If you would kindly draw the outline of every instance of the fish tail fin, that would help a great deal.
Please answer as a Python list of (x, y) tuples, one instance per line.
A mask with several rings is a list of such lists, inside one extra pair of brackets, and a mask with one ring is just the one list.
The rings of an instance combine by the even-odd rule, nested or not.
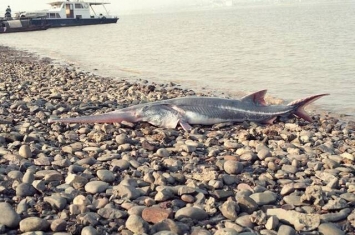
[(330, 94), (318, 94), (320, 95), (316, 95), (301, 99), (296, 100), (289, 103), (288, 106), (294, 106), (295, 109), (294, 114), (295, 115), (309, 122), (312, 122), (312, 118), (309, 115), (304, 109), (306, 106), (320, 98)]
[(52, 118), (48, 119), (48, 123), (119, 123), (123, 121), (134, 122), (139, 121), (137, 117), (129, 112), (118, 112), (114, 111), (109, 113), (96, 115), (86, 116), (67, 118)]

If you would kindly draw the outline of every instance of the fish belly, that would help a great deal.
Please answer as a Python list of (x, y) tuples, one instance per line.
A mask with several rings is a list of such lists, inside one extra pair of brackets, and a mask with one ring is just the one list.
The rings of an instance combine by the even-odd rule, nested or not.
[(225, 122), (234, 121), (229, 119), (214, 117), (210, 117), (210, 116), (194, 112), (186, 112), (185, 114), (185, 118), (189, 124), (193, 124), (210, 125)]

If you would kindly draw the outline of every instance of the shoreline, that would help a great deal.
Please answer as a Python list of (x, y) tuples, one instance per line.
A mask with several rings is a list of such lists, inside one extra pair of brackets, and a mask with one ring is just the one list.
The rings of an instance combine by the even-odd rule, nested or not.
[[(183, 90), (189, 90), (193, 91), (197, 94), (207, 96), (229, 98), (233, 99), (237, 99), (253, 92), (256, 90), (252, 90), (246, 91), (247, 90), (230, 92), (223, 89), (221, 90), (215, 90), (211, 87), (198, 87), (197, 84), (185, 84), (177, 82), (172, 82), (168, 80), (151, 81), (149, 78), (141, 78), (140, 74), (133, 76), (129, 73), (125, 75), (120, 75), (116, 76), (111, 73), (106, 73), (97, 68), (93, 68), (91, 69), (86, 66), (78, 65), (73, 61), (69, 62), (61, 59), (55, 58), (51, 58), (45, 55), (40, 54), (21, 49), (18, 49), (6, 46), (0, 46), (1, 47), (9, 48), (9, 49), (17, 51), (22, 54), (25, 54), (30, 57), (33, 57), (39, 60), (47, 60), (52, 64), (56, 66), (70, 67), (72, 69), (86, 73), (91, 73), (96, 76), (105, 79), (110, 79), (118, 81), (124, 80), (130, 83), (140, 83), (154, 85), (172, 84), (177, 87)], [(322, 115), (328, 115), (335, 118), (345, 122), (355, 122), (355, 115), (351, 115), (346, 111), (338, 111), (330, 110), (325, 108), (320, 104), (313, 102), (305, 108), (311, 113), (319, 113)], [(277, 96), (270, 90), (265, 97), (266, 102), (270, 105), (277, 104), (282, 104), (288, 103), (294, 100), (290, 99), (283, 99)], [(327, 98), (331, 98), (333, 94), (329, 94), (331, 95)], [(299, 99), (303, 97), (297, 97), (294, 99)]]
[(295, 118), (267, 126), (250, 123), (204, 126), (194, 125), (190, 134), (179, 128), (173, 130), (155, 127), (147, 123), (101, 124), (47, 124), (49, 116), (75, 116), (112, 111), (127, 105), (189, 95), (205, 95), (173, 84), (156, 84), (143, 80), (135, 82), (103, 77), (65, 65), (51, 64), (51, 58), (40, 58), (30, 53), (0, 46), (0, 92), (1, 96), (0, 126), (0, 208), (9, 218), (0, 218), (0, 233), (15, 234), (22, 232), (41, 231), (47, 234), (63, 232), (69, 234), (205, 234), (252, 234), (291, 234), (295, 231), (302, 233), (313, 231), (329, 235), (351, 233), (355, 232), (355, 166), (355, 122), (345, 120), (333, 113), (313, 113), (315, 121), (311, 124)]

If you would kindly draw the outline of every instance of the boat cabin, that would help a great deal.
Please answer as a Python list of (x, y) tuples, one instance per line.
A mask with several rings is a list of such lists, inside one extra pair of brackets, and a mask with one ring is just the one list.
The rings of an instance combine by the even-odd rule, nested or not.
[[(60, 1), (50, 2), (49, 5), (51, 6), (50, 9), (41, 12), (46, 14), (47, 19), (79, 19), (102, 18), (107, 18), (107, 11), (104, 4), (110, 4), (107, 2), (86, 2), (79, 0), (75, 0), (77, 1), (71, 0), (72, 1), (66, 0), (68, 1)], [(105, 13), (105, 15), (101, 14), (97, 15), (93, 6), (98, 6), (96, 5), (103, 6)], [(23, 17), (29, 14), (33, 14), (33, 12), (28, 12), (24, 14), (23, 13)], [(37, 14), (40, 12), (36, 12)]]
[(51, 10), (50, 8), (47, 12), (47, 18), (91, 18), (90, 11), (90, 4), (86, 2), (78, 2), (60, 1), (56, 1), (58, 2), (53, 2), (49, 3), (51, 6)]

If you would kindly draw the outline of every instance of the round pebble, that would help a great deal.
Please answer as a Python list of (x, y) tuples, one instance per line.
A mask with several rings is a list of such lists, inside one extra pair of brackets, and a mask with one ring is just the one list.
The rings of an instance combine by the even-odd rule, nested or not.
[(225, 169), (226, 173), (231, 174), (240, 174), (242, 172), (243, 168), (243, 164), (240, 162), (231, 160), (227, 160), (226, 162), (225, 160), (224, 167), (224, 171)]
[(85, 186), (85, 191), (89, 193), (94, 194), (103, 192), (107, 189), (109, 185), (105, 182), (101, 181), (90, 181), (92, 182), (88, 182)]
[(0, 205), (0, 210), (3, 214), (7, 216), (0, 216), (0, 224), (4, 225), (7, 227), (11, 228), (15, 228), (19, 225), (20, 219), (20, 217), (9, 203), (1, 202)]
[(20, 226), (20, 231), (24, 232), (39, 231), (46, 231), (50, 225), (49, 222), (43, 219), (36, 217), (29, 217), (20, 221), (19, 228)]
[(107, 170), (98, 170), (97, 173), (96, 173), (100, 180), (101, 180), (108, 183), (113, 182), (115, 180), (115, 176), (114, 175), (111, 171)]

